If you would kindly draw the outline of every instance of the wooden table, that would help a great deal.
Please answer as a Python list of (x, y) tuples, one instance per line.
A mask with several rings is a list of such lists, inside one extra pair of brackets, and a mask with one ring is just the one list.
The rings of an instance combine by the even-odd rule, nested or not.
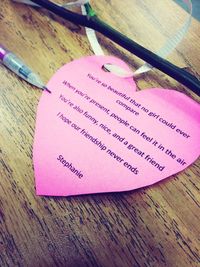
[[(144, 267), (154, 266), (185, 267), (191, 267), (200, 266), (200, 225), (199, 221), (200, 193), (200, 160), (196, 161), (190, 168), (151, 187), (123, 193), (98, 194), (74, 197), (40, 197), (35, 195), (34, 176), (32, 161), (32, 148), (37, 105), (41, 95), (41, 91), (37, 90), (17, 77), (1, 65), (0, 70), (0, 216), (0, 266), (20, 266), (31, 267), (35, 266), (104, 267)], [(0, 11), (0, 42), (17, 54), (42, 76), (45, 82), (65, 63), (79, 57), (92, 54), (84, 29), (63, 20), (43, 10), (39, 12), (33, 8), (7, 0), (1, 0)], [(136, 41), (154, 51), (158, 49), (170, 33), (184, 21), (185, 12), (170, 0), (160, 1), (155, 1), (152, 8), (152, 1), (125, 0), (121, 2), (117, 0), (110, 1), (92, 1), (92, 5), (101, 18)], [(193, 73), (198, 73), (200, 66), (200, 39), (199, 35), (200, 25), (198, 21), (193, 20), (191, 28), (185, 39), (171, 55), (169, 60), (183, 67), (188, 66)], [(155, 70), (140, 77), (137, 81), (139, 89), (158, 86), (183, 91), (195, 99), (200, 100), (186, 88), (167, 76)], [(126, 61), (133, 70), (141, 65), (141, 60), (127, 52), (98, 33), (100, 42), (106, 54), (112, 54)]]

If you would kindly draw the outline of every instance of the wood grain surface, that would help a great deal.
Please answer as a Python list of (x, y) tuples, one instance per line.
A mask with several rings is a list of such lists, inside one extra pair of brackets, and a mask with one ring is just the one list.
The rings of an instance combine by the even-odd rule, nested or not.
[[(40, 197), (35, 194), (34, 176), (32, 160), (32, 149), (37, 105), (41, 95), (41, 91), (34, 88), (17, 77), (0, 64), (0, 266), (40, 267), (53, 266), (82, 267), (164, 267), (195, 267), (200, 266), (200, 161), (198, 160), (184, 171), (165, 180), (153, 186), (125, 193), (99, 194), (71, 197)], [(43, 9), (39, 10), (7, 0), (1, 0), (0, 9), (0, 42), (21, 57), (29, 65), (42, 76), (45, 82), (64, 64), (74, 59), (92, 54), (84, 29), (61, 19)], [(143, 0), (101, 0), (90, 2), (101, 18), (117, 29), (153, 51), (157, 51), (167, 37), (179, 27), (186, 17), (186, 13), (170, 0), (159, 1)], [(188, 67), (194, 73), (198, 74), (200, 66), (200, 23), (194, 20), (187, 36), (169, 58), (170, 61), (182, 67)], [(158, 86), (182, 91), (199, 101), (198, 97), (181, 85), (161, 72), (155, 70), (138, 78), (137, 83), (139, 89), (143, 89)], [(98, 33), (99, 40), (106, 54), (114, 55), (126, 61), (133, 70), (140, 66), (142, 61)]]

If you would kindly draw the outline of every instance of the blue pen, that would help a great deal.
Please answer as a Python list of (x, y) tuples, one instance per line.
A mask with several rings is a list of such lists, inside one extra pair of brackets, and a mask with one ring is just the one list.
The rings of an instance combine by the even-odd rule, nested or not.
[(7, 50), (2, 46), (0, 44), (0, 59), (5, 66), (15, 73), (20, 77), (29, 83), (43, 90), (45, 90), (50, 93), (52, 92), (44, 85), (44, 84), (38, 75), (35, 73), (20, 60), (16, 55), (11, 52)]

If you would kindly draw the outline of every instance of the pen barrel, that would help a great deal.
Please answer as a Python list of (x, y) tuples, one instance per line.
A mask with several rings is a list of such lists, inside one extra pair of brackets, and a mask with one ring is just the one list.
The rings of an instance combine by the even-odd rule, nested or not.
[(2, 61), (5, 66), (20, 77), (25, 80), (29, 83), (39, 88), (43, 88), (44, 86), (44, 85), (40, 78), (37, 74), (33, 73), (33, 71), (25, 65), (23, 61), (21, 60), (11, 52), (5, 50), (4, 56), (2, 56)]
[(8, 51), (5, 49), (0, 45), (0, 60), (4, 61), (3, 60)]
[(20, 59), (10, 52), (9, 52), (7, 53), (6, 53), (3, 59), (3, 64), (8, 68), (19, 76), (23, 78), (23, 79), (27, 79), (30, 74), (32, 71), (27, 67), (25, 65)]

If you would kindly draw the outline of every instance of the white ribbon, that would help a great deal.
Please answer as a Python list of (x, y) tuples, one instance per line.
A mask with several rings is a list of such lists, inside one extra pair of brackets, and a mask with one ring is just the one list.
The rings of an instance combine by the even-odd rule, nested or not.
[[(92, 49), (95, 55), (104, 55), (104, 53), (99, 43), (97, 38), (96, 33), (93, 29), (86, 27), (85, 26), (86, 34)], [(106, 69), (110, 72), (111, 72), (120, 77), (126, 78), (133, 77), (133, 73), (132, 72), (128, 72), (120, 67), (116, 65), (111, 64), (107, 63), (109, 64), (104, 64), (105, 69)], [(84, 5), (81, 6), (82, 13), (83, 15), (87, 15), (86, 9)]]
[[(192, 16), (192, 4), (191, 0), (183, 0), (183, 1), (186, 5), (188, 9), (189, 15), (182, 27), (174, 34), (170, 37), (156, 54), (161, 57), (164, 58), (166, 58), (177, 46), (182, 40), (186, 34), (191, 24)], [(133, 75), (138, 75), (149, 71), (154, 67), (147, 63), (146, 63), (133, 73), (135, 74)]]
[(61, 6), (66, 7), (73, 6), (71, 7), (78, 6), (79, 7), (89, 2), (89, 0), (76, 0), (78, 1), (66, 3)]
[[(87, 37), (89, 41), (93, 51), (95, 55), (104, 55), (104, 53), (99, 43), (97, 38), (96, 33), (93, 29), (86, 27), (85, 28)], [(86, 9), (84, 5), (81, 6), (82, 13), (83, 15), (87, 15)]]
[(38, 6), (39, 8), (39, 5), (34, 3), (30, 0), (12, 0), (15, 2), (21, 3), (33, 6)]

